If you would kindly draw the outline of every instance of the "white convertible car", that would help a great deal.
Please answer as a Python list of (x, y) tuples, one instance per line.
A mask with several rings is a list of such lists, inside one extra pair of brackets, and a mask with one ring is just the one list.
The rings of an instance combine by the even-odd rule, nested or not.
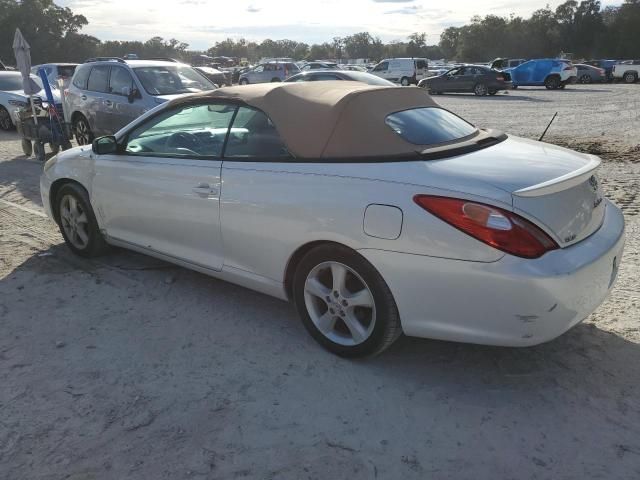
[(623, 250), (625, 225), (620, 210), (604, 197), (595, 173), (600, 161), (594, 156), (478, 128), (437, 105), (423, 89), (372, 86), (344, 81), (257, 85), (227, 88), (174, 100), (152, 110), (112, 136), (97, 138), (91, 146), (66, 151), (46, 162), (41, 180), (42, 202), (72, 251), (83, 256), (99, 255), (109, 244), (133, 249), (294, 303), (309, 333), (326, 348), (342, 356), (372, 355), (386, 349), (402, 333), (412, 336), (504, 346), (530, 346), (553, 339), (584, 319), (599, 306), (613, 286)]

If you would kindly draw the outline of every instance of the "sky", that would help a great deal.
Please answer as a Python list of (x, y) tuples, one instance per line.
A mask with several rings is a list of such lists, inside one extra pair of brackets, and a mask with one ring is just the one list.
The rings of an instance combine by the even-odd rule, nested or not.
[[(459, 26), (469, 22), (472, 16), (493, 14), (503, 16), (515, 15), (526, 16), (548, 4), (554, 9), (563, 0), (450, 0), (437, 2), (420, 0), (160, 0), (56, 0), (57, 5), (70, 7), (74, 13), (85, 15), (90, 23), (82, 31), (104, 40), (146, 40), (154, 36), (160, 36), (166, 39), (175, 38), (190, 45), (190, 49), (205, 50), (216, 42), (229, 37), (236, 39), (241, 37), (259, 42), (266, 38), (302, 41), (310, 44), (328, 41), (337, 36), (343, 37), (353, 33), (367, 31), (385, 41), (404, 40), (412, 32), (426, 32), (428, 44), (437, 44), (441, 31), (450, 26)], [(603, 5), (615, 2), (604, 0)]]

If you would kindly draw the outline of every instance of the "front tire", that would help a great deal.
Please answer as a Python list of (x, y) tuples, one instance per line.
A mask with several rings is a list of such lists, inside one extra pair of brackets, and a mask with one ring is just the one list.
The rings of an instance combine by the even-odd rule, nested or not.
[(409, 86), (410, 84), (410, 79), (407, 77), (402, 77), (400, 83), (403, 86)]
[(623, 78), (624, 78), (625, 83), (632, 84), (630, 83), (635, 83), (637, 80), (637, 74), (634, 72), (627, 72), (629, 73), (625, 73)]
[(293, 296), (296, 307), (305, 327), (314, 339), (329, 351), (340, 356), (353, 358), (376, 355), (389, 347), (402, 333), (398, 311), (392, 295), (385, 281), (377, 271), (364, 257), (345, 247), (337, 245), (322, 245), (310, 251), (302, 260), (296, 270), (293, 287)]
[(78, 115), (73, 123), (73, 129), (75, 133), (76, 141), (79, 145), (88, 145), (92, 143), (94, 136), (87, 119), (82, 115)]
[(245, 78), (243, 78), (239, 80), (239, 85), (248, 85), (249, 83), (249, 81)]
[(584, 84), (588, 84), (591, 83), (592, 80), (590, 75), (586, 74), (585, 74), (580, 77), (580, 83)]
[(8, 131), (13, 130), (14, 126), (9, 113), (7, 109), (2, 106), (0, 106), (0, 130)]
[(61, 187), (56, 196), (55, 207), (56, 218), (61, 233), (69, 249), (77, 255), (89, 258), (101, 255), (108, 249), (107, 245), (99, 229), (87, 192), (80, 185), (69, 183)]

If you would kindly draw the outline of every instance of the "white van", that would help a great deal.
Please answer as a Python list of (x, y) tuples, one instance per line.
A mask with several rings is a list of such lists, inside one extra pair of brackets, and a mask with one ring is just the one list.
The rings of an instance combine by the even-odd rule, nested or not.
[(404, 86), (418, 83), (423, 78), (428, 77), (428, 60), (425, 58), (394, 58), (382, 60), (369, 72), (375, 75), (388, 80), (399, 83)]

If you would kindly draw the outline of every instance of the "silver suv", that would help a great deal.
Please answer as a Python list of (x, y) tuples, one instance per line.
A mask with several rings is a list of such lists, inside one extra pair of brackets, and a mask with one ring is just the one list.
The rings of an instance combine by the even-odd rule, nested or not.
[(148, 60), (125, 60), (118, 58), (102, 57), (88, 60), (77, 67), (70, 85), (64, 96), (66, 121), (71, 122), (79, 145), (90, 144), (96, 136), (113, 134), (142, 114), (160, 104), (180, 95), (215, 89), (215, 85), (205, 77), (187, 65), (170, 61)]
[(242, 85), (258, 83), (277, 82), (283, 81), (293, 75), (300, 73), (299, 67), (294, 62), (280, 62), (274, 61), (260, 64), (240, 75), (239, 80), (239, 84)]

